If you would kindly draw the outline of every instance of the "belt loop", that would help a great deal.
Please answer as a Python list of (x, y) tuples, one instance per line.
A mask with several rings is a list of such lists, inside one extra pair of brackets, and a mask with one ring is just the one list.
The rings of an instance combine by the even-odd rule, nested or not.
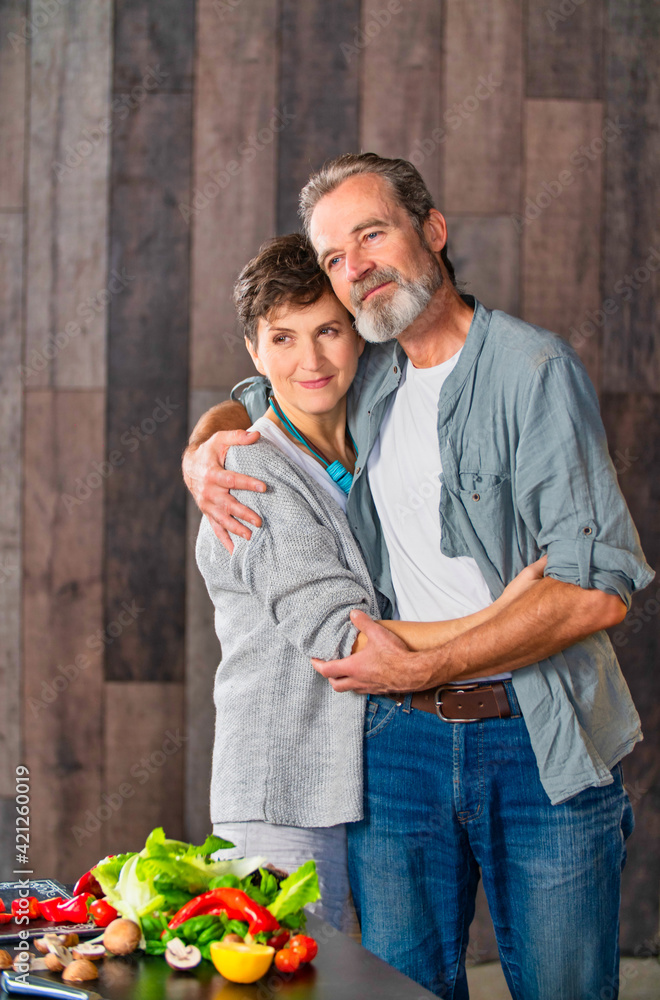
[(512, 679), (505, 679), (503, 683), (505, 688), (511, 711), (513, 717), (519, 717), (523, 715), (516, 695)]
[(407, 693), (404, 698), (402, 705), (402, 710), (409, 714), (411, 711), (411, 705), (413, 693)]

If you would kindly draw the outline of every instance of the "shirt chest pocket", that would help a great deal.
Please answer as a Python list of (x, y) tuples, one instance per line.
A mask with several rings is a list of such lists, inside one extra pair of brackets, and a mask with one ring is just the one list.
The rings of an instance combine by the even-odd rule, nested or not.
[(469, 508), (468, 499), (473, 504), (484, 502), (486, 506), (497, 500), (500, 494), (510, 486), (510, 480), (508, 476), (480, 471), (462, 471), (458, 472), (459, 492), (465, 506)]
[(483, 532), (486, 536), (501, 533), (510, 522), (512, 507), (511, 481), (509, 476), (482, 471), (462, 470), (458, 474), (459, 489), (458, 493), (462, 505), (483, 542)]
[(444, 507), (444, 516), (447, 529), (443, 547), (445, 554), (454, 556), (473, 554), (470, 545), (470, 537), (478, 540), (479, 546), (496, 566), (502, 562), (502, 552), (507, 546), (513, 527), (513, 511), (511, 481), (508, 475), (485, 471), (470, 464), (445, 477), (446, 493)]

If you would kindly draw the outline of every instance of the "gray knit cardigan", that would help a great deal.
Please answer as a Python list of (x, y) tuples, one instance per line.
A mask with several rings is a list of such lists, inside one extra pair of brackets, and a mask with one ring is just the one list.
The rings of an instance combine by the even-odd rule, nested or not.
[(232, 491), (233, 495), (260, 514), (263, 522), (248, 541), (233, 535), (234, 551), (231, 557), (216, 538), (206, 517), (202, 519), (196, 546), (196, 558), (215, 608), (215, 627), (223, 651), (215, 682), (216, 725), (211, 785), (211, 822), (256, 820), (301, 827), (322, 827), (363, 818), (362, 748), (365, 696), (336, 692), (311, 666), (310, 657), (328, 660), (349, 655), (357, 633), (348, 616), (354, 607), (379, 618), (378, 600), (344, 513), (332, 497), (273, 445), (263, 440), (253, 445), (229, 449), (226, 468), (262, 479), (269, 485), (266, 493)]

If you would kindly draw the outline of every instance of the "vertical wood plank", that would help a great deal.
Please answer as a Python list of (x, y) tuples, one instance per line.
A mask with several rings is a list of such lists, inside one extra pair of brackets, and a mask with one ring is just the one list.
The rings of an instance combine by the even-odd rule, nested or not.
[(192, 191), (180, 207), (192, 232), (191, 387), (231, 386), (251, 372), (251, 366), (236, 319), (232, 299), (232, 285), (242, 266), (274, 232), (277, 142), (286, 142), (288, 129), (283, 105), (277, 103), (277, 0), (254, 0), (249, 4), (233, 5), (215, 0), (198, 0), (193, 181)]
[(17, 868), (15, 847), (16, 843), (16, 803), (14, 798), (6, 798), (0, 797), (0, 844), (3, 848), (0, 852), (0, 881), (15, 881), (17, 876), (13, 874), (15, 868)]
[(469, 292), (490, 309), (500, 309), (511, 314), (519, 315), (520, 239), (508, 216), (481, 217), (448, 215), (447, 219), (448, 231), (448, 252), (455, 269), (458, 281)]
[[(25, 427), (24, 590), (23, 646), (24, 652), (24, 761), (30, 769), (32, 806), (31, 851), (35, 877), (52, 877), (54, 873), (65, 882), (72, 879), (101, 856), (98, 830), (86, 829), (86, 810), (97, 807), (101, 793), (102, 743), (102, 674), (98, 636), (102, 626), (102, 541), (103, 494), (100, 479), (90, 479), (91, 461), (103, 448), (104, 397), (102, 392), (36, 390), (27, 394)], [(88, 480), (90, 493), (79, 504), (65, 500), (76, 492), (76, 480)], [(76, 836), (76, 828), (82, 829), (86, 835)]]
[[(660, 780), (660, 684), (657, 671), (648, 666), (657, 663), (660, 655), (658, 620), (660, 612), (660, 581), (657, 577), (643, 592), (634, 596), (632, 609), (622, 623), (609, 633), (641, 718), (645, 738), (623, 762), (626, 785), (635, 812), (636, 828), (627, 845), (628, 859), (623, 875), (621, 919), (621, 947), (624, 954), (648, 954), (644, 943), (653, 940), (657, 932), (660, 877), (660, 860), (657, 849), (660, 833), (660, 811), (657, 793)], [(657, 512), (660, 499), (660, 394), (605, 393), (600, 402), (611, 454), (619, 475), (619, 482), (638, 530), (647, 561), (660, 571), (660, 519)]]
[(115, 25), (114, 92), (129, 91), (144, 84), (144, 79), (150, 71), (166, 75), (167, 82), (166, 86), (169, 91), (190, 91), (192, 87), (195, 8), (195, 0), (115, 0)]
[(107, 274), (107, 226), (109, 131), (116, 126), (116, 116), (110, 117), (110, 71), (112, 3), (108, 0), (74, 0), (58, 7), (34, 35), (31, 46), (28, 267), (26, 313), (27, 330), (26, 383), (29, 387), (42, 386), (97, 388), (105, 384), (106, 298), (113, 293)]
[(604, 30), (606, 4), (593, 1), (579, 4), (563, 5), (542, 0), (528, 0), (527, 61), (527, 97), (539, 98), (601, 99), (601, 90)]
[(0, 135), (2, 139), (0, 146), (0, 209), (22, 207), (24, 203), (23, 187), (24, 169), (26, 57), (28, 43), (24, 33), (24, 23), (27, 7), (26, 0), (7, 0), (0, 7), (0, 93), (2, 97), (0, 104)]
[(183, 835), (182, 809), (184, 758), (187, 751), (187, 736), (183, 728), (183, 686), (178, 684), (126, 682), (105, 685), (105, 756), (106, 764), (103, 796), (99, 798), (97, 809), (106, 804), (101, 834), (103, 854), (140, 850), (152, 828), (162, 826), (169, 838), (181, 839)]
[[(201, 515), (193, 500), (189, 496), (187, 516), (186, 589), (186, 650), (185, 725), (188, 736), (185, 778), (185, 801), (186, 835), (192, 842), (201, 843), (209, 829), (210, 778), (215, 719), (213, 695), (215, 674), (221, 657), (221, 651), (214, 624), (214, 608), (195, 558), (195, 546)], [(229, 396), (225, 391), (193, 390), (190, 399), (190, 418), (189, 425), (191, 429), (205, 411)]]
[(496, 0), (486, 5), (475, 0), (447, 3), (446, 10), (444, 92), (446, 96), (446, 110), (443, 116), (444, 136), (445, 211), (452, 213), (483, 214), (500, 214), (517, 211), (520, 195), (523, 80), (523, 5), (504, 0)]
[(186, 438), (188, 377), (189, 232), (177, 206), (189, 195), (190, 177), (191, 95), (153, 92), (135, 115), (127, 117), (115, 131), (113, 146), (113, 210), (110, 232), (112, 267), (131, 276), (126, 292), (110, 303), (109, 321), (107, 457), (117, 452), (117, 469), (107, 480), (106, 549), (106, 620), (116, 620), (124, 603), (136, 600), (143, 609), (131, 629), (126, 629), (106, 651), (106, 680), (180, 681), (183, 675), (185, 547), (185, 494), (179, 462)]
[(525, 319), (559, 333), (568, 340), (581, 356), (595, 385), (599, 385), (602, 326), (597, 323), (599, 309), (600, 217), (604, 150), (607, 146), (602, 119), (602, 105), (598, 102), (556, 101), (528, 101), (526, 108), (526, 169), (523, 212), (512, 218), (513, 227), (522, 232), (522, 314)]
[(2, 500), (0, 507), (0, 796), (13, 794), (15, 787), (15, 768), (20, 750), (20, 693), (21, 501), (22, 471), (22, 397), (19, 371), (22, 343), (23, 247), (23, 214), (0, 214), (0, 329), (4, 332), (0, 339), (0, 494)]
[(106, 481), (105, 622), (118, 622), (128, 614), (132, 619), (129, 627), (123, 628), (106, 651), (105, 676), (108, 681), (181, 681), (184, 667), (185, 561), (185, 527), (186, 491), (181, 477), (180, 460), (186, 437), (187, 392), (175, 383), (174, 392), (166, 382), (162, 393), (150, 388), (121, 390), (111, 383), (108, 410), (108, 436), (106, 450), (95, 455), (97, 461), (113, 468)]
[(605, 320), (603, 345), (605, 377), (604, 388), (609, 391), (660, 391), (660, 352), (656, 333), (660, 325), (660, 171), (657, 166), (660, 159), (660, 65), (656, 56), (660, 45), (660, 6), (638, 0), (611, 0), (608, 6), (610, 16), (606, 81), (606, 114), (622, 132), (619, 139), (608, 146), (605, 195), (602, 283), (604, 297), (619, 293), (619, 308)]
[[(441, 5), (434, 0), (418, 0), (412, 5), (393, 0), (388, 5), (380, 0), (364, 0), (360, 35), (356, 34), (343, 50), (347, 64), (362, 58), (360, 96), (360, 148), (388, 157), (405, 157), (418, 166), (438, 206), (442, 205), (441, 171), (443, 145), (434, 141), (433, 132), (441, 123), (441, 78), (442, 24)], [(384, 86), (383, 81), (395, 81), (396, 86)]]
[(359, 142), (358, 99), (358, 59), (347, 62), (341, 46), (350, 44), (360, 23), (360, 0), (337, 0), (330, 5), (321, 0), (309, 0), (303, 6), (294, 0), (281, 0), (281, 47), (280, 98), (283, 108), (296, 115), (279, 146), (277, 222), (278, 233), (285, 233), (299, 229), (297, 210), (299, 192), (313, 170), (318, 169), (326, 159), (346, 152), (357, 151)]
[(111, 266), (124, 280), (124, 290), (113, 298), (109, 306), (109, 324), (108, 379), (110, 387), (178, 391), (179, 399), (187, 383), (187, 346), (189, 282), (189, 232), (177, 206), (188, 194), (190, 179), (191, 100), (188, 94), (153, 93), (137, 112), (120, 123), (114, 133), (112, 184), (113, 210), (110, 228)]

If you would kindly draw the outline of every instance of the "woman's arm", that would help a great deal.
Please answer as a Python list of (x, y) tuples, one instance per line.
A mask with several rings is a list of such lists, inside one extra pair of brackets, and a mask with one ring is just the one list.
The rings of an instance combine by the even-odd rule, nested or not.
[[(521, 571), (505, 589), (501, 596), (489, 606), (478, 612), (460, 618), (433, 622), (418, 622), (391, 620), (380, 620), (379, 623), (404, 641), (410, 650), (419, 651), (443, 645), (456, 637), (489, 620), (542, 579), (548, 556), (543, 557)], [(367, 646), (368, 639), (361, 631), (355, 640), (352, 653), (358, 652)]]

